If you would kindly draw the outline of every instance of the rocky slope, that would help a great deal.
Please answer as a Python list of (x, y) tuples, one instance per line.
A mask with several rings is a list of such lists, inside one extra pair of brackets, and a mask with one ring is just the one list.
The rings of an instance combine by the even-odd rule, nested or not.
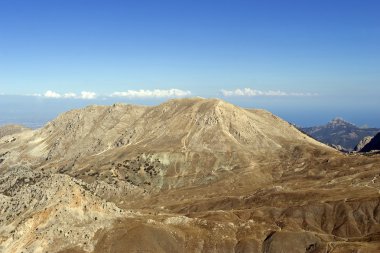
[(364, 147), (365, 146), (373, 139), (373, 136), (367, 136), (365, 137), (355, 146), (354, 151), (356, 152), (360, 152)]
[(52, 245), (59, 238), (61, 247), (68, 245), (77, 244), (89, 251), (93, 250), (91, 241), (98, 230), (110, 225), (115, 219), (124, 215), (124, 211), (109, 203), (95, 196), (88, 186), (82, 182), (66, 175), (35, 171), (22, 167), (14, 167), (4, 173), (0, 179), (0, 208), (1, 212), (0, 225), (0, 252), (41, 252)]
[(276, 116), (263, 110), (246, 110), (220, 100), (195, 98), (191, 99), (172, 100), (154, 107), (147, 107), (117, 104), (113, 106), (93, 106), (64, 113), (41, 129), (0, 138), (0, 214), (0, 251), (7, 252), (211, 252), (349, 252), (378, 252), (380, 248), (379, 168), (380, 160), (378, 156), (345, 155), (309, 137)]
[(380, 133), (379, 133), (373, 137), (369, 142), (364, 145), (364, 147), (360, 149), (360, 152), (367, 152), (380, 151)]
[(380, 131), (380, 129), (376, 128), (361, 128), (354, 125), (340, 118), (336, 118), (332, 120), (332, 121), (325, 125), (321, 126), (302, 128), (300, 129), (314, 138), (326, 144), (337, 147), (337, 149), (345, 150), (350, 151), (354, 150), (355, 146), (364, 138), (368, 136), (373, 136)]

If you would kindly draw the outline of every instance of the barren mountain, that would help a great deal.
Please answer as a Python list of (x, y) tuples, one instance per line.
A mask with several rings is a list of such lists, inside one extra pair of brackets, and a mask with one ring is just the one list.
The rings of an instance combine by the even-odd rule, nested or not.
[(364, 138), (368, 136), (373, 136), (380, 131), (380, 129), (376, 128), (362, 128), (348, 122), (340, 118), (336, 118), (331, 121), (327, 125), (304, 128), (302, 128), (302, 132), (303, 131), (311, 136), (316, 139), (326, 144), (334, 146), (340, 149), (348, 151), (352, 151), (360, 141)]
[(217, 99), (188, 99), (172, 100), (154, 107), (117, 104), (110, 106), (92, 106), (64, 113), (41, 129), (9, 135), (0, 139), (0, 232), (0, 251), (5, 252), (220, 252), (372, 252), (378, 252), (380, 248), (379, 169), (380, 160), (379, 156), (344, 155), (302, 133), (290, 124), (264, 110), (244, 109)]

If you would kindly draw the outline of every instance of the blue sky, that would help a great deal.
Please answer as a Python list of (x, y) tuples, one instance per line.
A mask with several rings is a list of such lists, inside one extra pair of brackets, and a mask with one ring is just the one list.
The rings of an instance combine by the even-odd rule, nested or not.
[[(3, 118), (18, 115), (6, 106), (12, 104), (25, 111), (40, 104), (45, 105), (55, 104), (47, 115), (52, 117), (68, 108), (94, 103), (108, 103), (119, 101), (153, 104), (163, 101), (169, 97), (186, 96), (219, 97), (243, 106), (266, 108), (288, 120), (303, 125), (320, 124), (335, 116), (341, 116), (358, 124), (380, 125), (379, 99), (380, 87), (380, 2), (376, 0), (329, 0), (249, 1), (229, 0), (134, 1), (56, 0), (52, 1), (4, 0), (0, 2), (0, 89)], [(22, 120), (21, 114), (16, 118)]]

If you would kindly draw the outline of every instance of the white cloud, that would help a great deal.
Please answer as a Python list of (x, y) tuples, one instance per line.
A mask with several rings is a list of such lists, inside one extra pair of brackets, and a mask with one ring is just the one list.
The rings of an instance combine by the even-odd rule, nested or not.
[(248, 88), (242, 88), (244, 89), (226, 90), (221, 90), (221, 92), (225, 97), (236, 96), (244, 96), (248, 97), (257, 96), (316, 96), (319, 94), (313, 93), (297, 93), (293, 92), (289, 93), (283, 91), (277, 90), (272, 90), (264, 91)]
[(44, 97), (51, 98), (60, 98), (61, 96), (60, 94), (50, 90), (49, 90), (44, 93)]
[(62, 97), (67, 98), (75, 98), (78, 96), (74, 93), (66, 93), (62, 95), (64, 96)]
[(59, 99), (57, 98), (74, 99), (95, 99), (97, 96), (97, 94), (93, 92), (86, 91), (82, 91), (79, 95), (75, 93), (71, 92), (61, 94), (50, 90), (49, 90), (42, 94), (35, 93), (30, 96), (42, 97), (49, 98), (54, 98)]
[(79, 97), (79, 98), (84, 99), (95, 99), (97, 97), (96, 93), (92, 92), (84, 91), (82, 91)]
[(147, 90), (139, 89), (141, 90), (129, 90), (122, 92), (115, 92), (111, 94), (111, 97), (117, 97), (138, 98), (156, 98), (175, 97), (183, 97), (191, 95), (191, 92), (187, 90), (174, 89), (162, 90), (161, 89)]

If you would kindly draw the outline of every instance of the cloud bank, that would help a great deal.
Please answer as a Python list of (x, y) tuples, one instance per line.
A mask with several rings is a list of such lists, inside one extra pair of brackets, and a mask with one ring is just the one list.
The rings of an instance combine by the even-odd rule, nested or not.
[(73, 92), (61, 94), (54, 91), (49, 90), (42, 94), (33, 94), (33, 96), (36, 96), (48, 98), (66, 98), (85, 99), (94, 99), (98, 96), (97, 95), (95, 92), (83, 91), (80, 94), (72, 93)]
[(44, 97), (51, 98), (58, 98), (62, 97), (61, 94), (58, 93), (50, 90), (46, 91), (43, 95)]
[(138, 98), (142, 99), (145, 98), (165, 98), (184, 97), (189, 96), (192, 94), (190, 90), (170, 89), (159, 89), (147, 90), (142, 89), (138, 90), (130, 90), (119, 92), (114, 92), (109, 95), (102, 95), (100, 96), (94, 92), (87, 91), (83, 91), (79, 94), (71, 92), (65, 93), (60, 93), (50, 90), (49, 90), (42, 94), (37, 93), (30, 96), (35, 96), (39, 97), (59, 99), (94, 99), (100, 97), (104, 99), (113, 97), (115, 98), (119, 97), (124, 98), (131, 98), (129, 99)]
[(79, 97), (79, 98), (86, 99), (95, 99), (97, 97), (96, 93), (87, 91), (82, 91)]
[(190, 96), (191, 92), (187, 90), (173, 89), (161, 90), (163, 89), (145, 90), (142, 89), (138, 90), (129, 90), (122, 92), (115, 92), (111, 94), (111, 97), (116, 97), (137, 98), (162, 98), (177, 97), (181, 97)]
[(264, 91), (248, 88), (242, 88), (244, 89), (226, 90), (222, 89), (221, 92), (223, 96), (228, 97), (237, 96), (242, 97), (242, 96), (246, 97), (261, 96), (316, 96), (319, 94), (315, 93), (302, 93), (290, 92), (290, 93), (278, 90), (272, 90)]

